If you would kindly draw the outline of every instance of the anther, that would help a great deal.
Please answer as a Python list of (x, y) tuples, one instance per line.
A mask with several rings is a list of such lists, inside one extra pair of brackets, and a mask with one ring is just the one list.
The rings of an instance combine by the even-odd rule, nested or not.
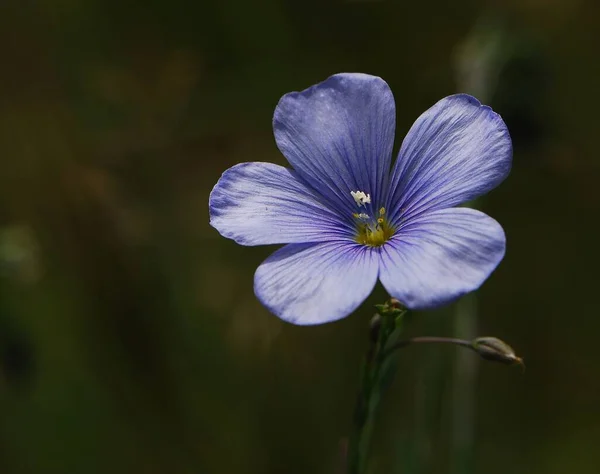
[(369, 194), (367, 194), (362, 191), (351, 191), (350, 193), (359, 207), (361, 206), (365, 206), (366, 208), (366, 204), (370, 204), (371, 203), (371, 199)]

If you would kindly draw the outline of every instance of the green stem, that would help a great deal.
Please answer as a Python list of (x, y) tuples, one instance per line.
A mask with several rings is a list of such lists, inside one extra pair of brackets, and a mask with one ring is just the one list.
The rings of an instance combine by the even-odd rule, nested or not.
[(405, 347), (412, 344), (433, 343), (444, 343), (462, 346), (467, 347), (472, 349), (472, 342), (466, 340), (455, 338), (451, 338), (432, 336), (422, 336), (420, 337), (416, 337), (399, 341), (387, 348), (383, 354), (384, 358), (389, 356), (392, 353), (397, 350)]
[(401, 323), (408, 310), (401, 307), (397, 301), (392, 299), (386, 304), (377, 306), (378, 311), (371, 323), (371, 343), (362, 367), (360, 386), (354, 416), (354, 429), (348, 445), (347, 474), (366, 474), (368, 455), (371, 442), (376, 412), (383, 392), (389, 384), (394, 369), (390, 355), (399, 349), (415, 344), (450, 344), (465, 347), (477, 353), (484, 359), (499, 362), (510, 365), (523, 364), (521, 358), (516, 356), (513, 349), (501, 340), (493, 337), (483, 337), (469, 340), (432, 336), (424, 336), (398, 340), (402, 328)]
[(389, 362), (385, 355), (388, 344), (393, 343), (400, 332), (400, 322), (406, 311), (398, 307), (397, 302), (391, 301), (383, 305), (377, 305), (378, 313), (373, 320), (376, 327), (372, 329), (372, 340), (363, 364), (359, 391), (354, 416), (354, 428), (350, 439), (348, 451), (348, 474), (366, 474), (368, 455), (373, 431), (376, 412), (385, 386), (385, 381), (390, 371)]

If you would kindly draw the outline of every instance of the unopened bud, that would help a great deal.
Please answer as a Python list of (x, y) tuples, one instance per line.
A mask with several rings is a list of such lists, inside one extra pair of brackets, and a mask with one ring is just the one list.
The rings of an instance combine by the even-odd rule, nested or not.
[(398, 310), (404, 310), (404, 306), (401, 304), (399, 300), (395, 298), (391, 298), (388, 302), (388, 305), (392, 308)]
[(518, 357), (510, 346), (500, 339), (493, 337), (479, 337), (481, 338), (474, 339), (471, 344), (472, 349), (480, 355), (483, 359), (503, 363), (509, 365), (520, 365), (524, 367), (524, 364), (522, 358)]

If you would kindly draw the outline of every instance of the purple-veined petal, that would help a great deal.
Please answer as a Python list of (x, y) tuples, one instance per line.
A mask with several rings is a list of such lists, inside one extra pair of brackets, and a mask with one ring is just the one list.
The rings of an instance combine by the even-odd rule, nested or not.
[(334, 239), (352, 238), (354, 228), (343, 222), (339, 217), (320, 202), (320, 198), (298, 178), (294, 171), (281, 166), (269, 163), (253, 162), (239, 164), (225, 171), (213, 189), (209, 199), (210, 222), (223, 236), (230, 238), (243, 245), (263, 245), (267, 244), (326, 241)]
[(373, 208), (383, 203), (383, 191), (390, 169), (395, 126), (395, 108), (393, 96), (386, 82), (379, 77), (355, 73), (345, 73), (332, 76), (326, 80), (301, 92), (293, 92), (283, 96), (276, 107), (273, 122), (275, 138), (279, 149), (298, 173), (304, 179), (342, 212), (349, 215), (356, 211), (356, 204), (350, 194), (351, 191), (362, 191), (371, 196)]
[(290, 244), (276, 251), (259, 266), (255, 274), (254, 285), (255, 294), (264, 306), (283, 320), (299, 325), (314, 325), (338, 320), (348, 315), (358, 307), (371, 292), (377, 280), (379, 255), (375, 249), (346, 242), (329, 242), (313, 244)]
[(510, 171), (512, 158), (512, 144), (507, 128), (500, 116), (469, 95), (459, 94), (444, 98), (420, 116), (411, 128), (404, 140), (393, 171), (390, 188), (390, 217), (394, 222), (431, 210), (448, 208), (485, 194), (504, 180)]
[(397, 234), (381, 248), (380, 278), (383, 285), (390, 294), (411, 309), (427, 309), (440, 306), (478, 288), (488, 277), (503, 258), (505, 251), (505, 235), (502, 228), (494, 219), (479, 211), (467, 208), (455, 208), (428, 212), (410, 220), (401, 227)]

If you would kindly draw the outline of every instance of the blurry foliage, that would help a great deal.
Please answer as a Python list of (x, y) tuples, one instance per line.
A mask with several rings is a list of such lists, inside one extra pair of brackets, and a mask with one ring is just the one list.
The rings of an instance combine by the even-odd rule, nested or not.
[[(252, 292), (253, 269), (273, 249), (240, 247), (222, 238), (208, 225), (207, 195), (223, 170), (235, 163), (256, 160), (284, 163), (272, 140), (271, 116), (281, 94), (307, 87), (338, 71), (363, 71), (383, 76), (395, 91), (400, 137), (423, 110), (455, 89), (452, 66), (458, 44), (468, 35), (481, 13), (479, 2), (452, 2), (215, 0), (205, 1), (8, 0), (0, 3), (0, 267), (0, 472), (12, 473), (335, 473), (341, 442), (349, 430), (360, 359), (365, 347), (370, 304), (383, 298), (381, 288), (353, 317), (324, 327), (302, 328), (284, 325), (259, 305)], [(480, 293), (483, 330), (508, 340), (527, 360), (528, 374), (486, 366), (478, 382), (476, 473), (594, 473), (600, 462), (595, 446), (600, 438), (598, 355), (594, 338), (600, 329), (595, 295), (600, 251), (597, 244), (599, 158), (596, 148), (599, 66), (597, 50), (599, 7), (595, 1), (494, 1), (520, 36), (513, 62), (500, 75), (497, 102), (512, 129), (534, 134), (518, 121), (529, 117), (541, 131), (531, 146), (516, 149), (514, 174), (486, 200), (487, 211), (502, 223), (508, 235), (508, 256)], [(404, 472), (413, 457), (419, 429), (407, 420), (423, 400), (413, 395), (423, 352), (411, 349), (401, 358), (398, 377), (386, 398), (377, 430), (376, 472)], [(423, 414), (439, 427), (440, 437), (426, 440), (418, 454), (431, 460), (429, 472), (444, 472), (448, 448), (448, 400), (440, 400), (439, 410)], [(450, 329), (446, 311), (415, 316), (411, 333)], [(440, 387), (422, 387), (423, 396), (433, 395)]]

